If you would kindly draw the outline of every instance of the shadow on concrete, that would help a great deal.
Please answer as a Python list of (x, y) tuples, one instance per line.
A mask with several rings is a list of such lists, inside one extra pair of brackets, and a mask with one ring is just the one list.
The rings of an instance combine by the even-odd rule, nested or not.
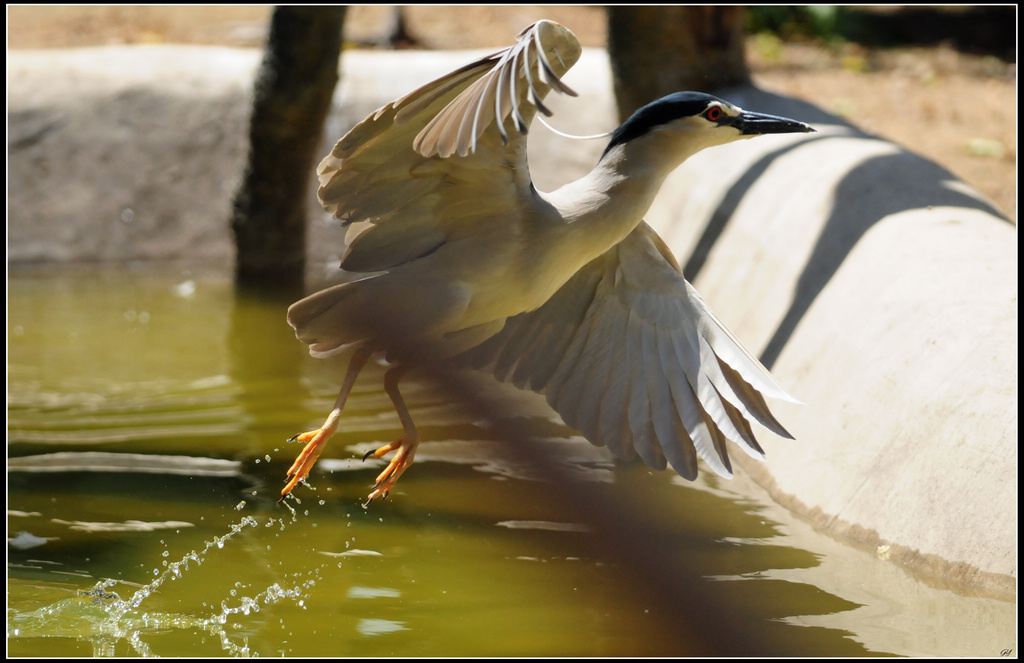
[[(875, 223), (891, 215), (910, 210), (939, 206), (961, 207), (983, 211), (1001, 219), (1006, 218), (996, 207), (950, 184), (960, 182), (951, 172), (931, 161), (908, 151), (868, 159), (847, 172), (835, 185), (834, 206), (796, 283), (793, 302), (759, 359), (770, 370), (811, 305), (837, 271), (857, 242)], [(849, 132), (809, 138), (768, 154), (751, 166), (724, 195), (721, 203), (712, 215), (684, 267), (684, 276), (692, 282), (696, 278), (742, 202), (755, 183), (777, 158), (809, 144), (835, 138), (856, 138), (887, 142), (862, 131), (812, 105), (757, 90), (757, 108), (815, 124), (847, 127)]]
[(792, 303), (761, 356), (762, 363), (770, 369), (813, 302), (832, 278), (858, 241), (875, 223), (891, 215), (910, 210), (938, 206), (959, 207), (980, 210), (1002, 219), (1002, 215), (996, 208), (966, 193), (944, 186), (956, 179), (949, 171), (909, 151), (868, 159), (846, 174), (836, 188), (835, 205), (796, 284)]

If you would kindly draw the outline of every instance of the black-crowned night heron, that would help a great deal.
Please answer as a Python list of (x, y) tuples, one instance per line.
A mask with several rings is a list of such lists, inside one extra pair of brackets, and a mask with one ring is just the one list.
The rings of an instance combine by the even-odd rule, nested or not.
[(385, 374), (385, 386), (403, 426), (404, 436), (366, 456), (396, 452), (369, 494), (369, 501), (386, 494), (412, 462), (420, 438), (397, 385), (419, 356), (493, 372), (498, 379), (542, 393), (567, 424), (622, 459), (639, 456), (652, 468), (665, 469), (666, 459), (683, 478), (696, 478), (698, 454), (717, 474), (732, 476), (725, 441), (731, 440), (751, 456), (764, 457), (748, 422), (756, 421), (780, 436), (790, 437), (767, 408), (764, 396), (792, 400), (719, 321), (684, 277), (670, 250), (643, 219), (668, 173), (701, 149), (763, 134), (814, 131), (798, 121), (748, 112), (713, 96), (694, 92), (675, 93), (643, 107), (614, 132), (603, 155), (589, 174), (550, 193), (536, 191), (529, 173), (525, 135), (536, 110), (550, 114), (541, 101), (550, 90), (576, 96), (559, 78), (578, 60), (581, 48), (572, 32), (553, 22), (541, 21), (520, 32), (515, 45), (460, 68), (377, 110), (343, 137), (319, 166), (319, 198), (326, 210), (350, 227), (351, 241), (340, 267), (369, 276), (315, 293), (289, 307), (288, 320), (316, 358), (356, 347), (335, 405), (322, 428), (295, 436), (306, 445), (290, 470), (284, 496), (306, 477), (336, 427), (355, 379), (370, 355), (383, 350), (396, 365)]

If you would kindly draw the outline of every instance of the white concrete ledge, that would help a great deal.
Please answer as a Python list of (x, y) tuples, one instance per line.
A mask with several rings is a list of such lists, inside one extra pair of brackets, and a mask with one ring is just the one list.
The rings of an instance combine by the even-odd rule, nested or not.
[[(648, 218), (669, 242), (712, 308), (806, 406), (780, 406), (780, 416), (798, 440), (763, 439), (769, 462), (743, 464), (782, 503), (842, 537), (883, 548), (892, 559), (956, 584), (1011, 595), (1016, 584), (1017, 454), (1016, 233), (991, 205), (935, 164), (861, 132), (807, 104), (748, 88), (724, 94), (744, 107), (803, 119), (819, 128), (819, 134), (759, 138), (698, 154), (671, 177)], [(232, 258), (228, 213), (244, 160), (248, 104), (260, 53), (233, 49), (158, 46), (8, 53), (9, 131), (8, 262)], [(365, 113), (471, 58), (467, 53), (354, 53), (347, 53), (323, 152)], [(552, 100), (556, 126), (579, 133), (602, 132), (615, 124), (606, 56), (589, 50), (567, 79), (584, 98)], [(549, 189), (587, 170), (604, 144), (545, 140), (547, 131), (537, 126), (531, 135), (531, 166), (541, 189)], [(311, 189), (310, 254), (314, 264), (334, 268), (343, 232), (318, 213)]]
[(897, 146), (859, 132), (830, 117), (814, 118), (818, 110), (751, 89), (726, 95), (746, 107), (808, 120), (821, 131), (809, 136), (763, 138), (702, 153), (685, 164), (672, 178), (676, 184), (658, 204), (657, 226), (692, 269), (700, 267), (695, 284), (713, 309), (769, 366), (779, 381), (806, 406), (780, 406), (780, 415), (797, 441), (764, 436), (767, 464), (739, 460), (778, 501), (838, 535), (881, 548), (889, 558), (946, 581), (1011, 595), (1016, 584), (1017, 352), (1017, 249), (1015, 229), (991, 204), (940, 167)]

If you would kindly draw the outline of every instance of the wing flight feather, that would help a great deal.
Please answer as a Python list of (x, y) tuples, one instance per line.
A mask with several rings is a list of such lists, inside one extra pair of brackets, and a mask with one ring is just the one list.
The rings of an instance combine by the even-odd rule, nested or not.
[(370, 222), (353, 239), (341, 264), (346, 270), (368, 272), (385, 270), (424, 255), (452, 237), (481, 224), (521, 223), (524, 205), (532, 199), (524, 135), (549, 90), (575, 95), (560, 79), (578, 59), (582, 49), (572, 32), (552, 21), (539, 21), (521, 32), (513, 46), (481, 58), (378, 109), (343, 137), (318, 167), (319, 198), (326, 211), (344, 223)]
[(650, 466), (662, 470), (668, 462), (684, 478), (696, 478), (698, 455), (718, 474), (729, 477), (732, 473), (726, 442), (730, 440), (754, 458), (764, 458), (749, 421), (756, 421), (782, 437), (792, 438), (768, 409), (765, 396), (793, 401), (711, 312), (683, 276), (663, 241), (643, 222), (620, 243), (584, 267), (539, 309), (510, 318), (501, 332), (459, 358), (477, 368), (494, 371), (496, 377), (542, 393), (567, 424), (578, 429), (593, 443), (606, 446), (619, 458), (639, 456)]

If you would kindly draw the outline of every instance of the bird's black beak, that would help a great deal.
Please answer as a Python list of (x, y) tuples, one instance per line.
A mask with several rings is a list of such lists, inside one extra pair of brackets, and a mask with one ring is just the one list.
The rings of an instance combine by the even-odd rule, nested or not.
[(732, 123), (744, 135), (752, 135), (807, 132), (814, 132), (815, 130), (807, 124), (786, 118), (759, 113), (745, 111), (735, 118)]

